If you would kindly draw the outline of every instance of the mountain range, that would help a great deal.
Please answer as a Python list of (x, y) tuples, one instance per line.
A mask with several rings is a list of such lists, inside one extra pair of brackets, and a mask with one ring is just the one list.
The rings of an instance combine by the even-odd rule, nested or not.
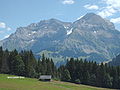
[(1, 41), (0, 42), (0, 46), (1, 46), (5, 49), (12, 50), (16, 49), (20, 51), (21, 50), (29, 50), (31, 49), (34, 53), (37, 56), (42, 55), (40, 54), (45, 53), (47, 56), (55, 58), (56, 62), (59, 61), (65, 60), (67, 58), (72, 57), (81, 58), (85, 58), (88, 60), (97, 61), (98, 63), (101, 62), (106, 61), (111, 59), (120, 53), (120, 33), (117, 29), (116, 31), (114, 24), (108, 20), (104, 19), (98, 15), (97, 15), (93, 13), (88, 13), (80, 19), (75, 21), (76, 22), (65, 22), (55, 19), (43, 20), (37, 23), (33, 23), (25, 27), (21, 27), (17, 28), (16, 32), (12, 34), (7, 38)]

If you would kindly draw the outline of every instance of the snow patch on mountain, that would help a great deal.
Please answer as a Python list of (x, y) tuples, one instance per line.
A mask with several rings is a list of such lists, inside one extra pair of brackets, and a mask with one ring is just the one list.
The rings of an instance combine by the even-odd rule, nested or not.
[(71, 29), (67, 31), (67, 35), (70, 35), (72, 32), (73, 28), (71, 28)]
[(98, 32), (99, 31), (94, 31), (92, 32), (96, 34)]
[(65, 29), (68, 29), (69, 27), (64, 26)]
[(34, 34), (38, 32), (34, 31), (31, 33)]
[(30, 36), (31, 36), (31, 34), (27, 34)]
[(31, 43), (35, 41), (34, 39), (33, 39), (28, 42)]

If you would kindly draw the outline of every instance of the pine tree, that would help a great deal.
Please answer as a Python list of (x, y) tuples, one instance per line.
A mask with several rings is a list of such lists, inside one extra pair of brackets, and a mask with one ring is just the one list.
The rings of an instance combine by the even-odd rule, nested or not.
[(36, 77), (37, 75), (36, 70), (37, 66), (37, 62), (32, 52), (33, 51), (28, 51), (27, 56), (27, 64), (26, 62), (27, 66), (26, 64), (27, 73), (28, 77)]
[(14, 74), (14, 70), (13, 72), (14, 68), (14, 64), (15, 58), (18, 54), (17, 50), (15, 49), (14, 51), (10, 52), (8, 59), (8, 63), (10, 71), (10, 74)]
[(75, 74), (76, 68), (75, 62), (74, 58), (70, 58), (70, 61), (67, 62), (66, 67), (67, 68), (69, 72), (71, 77), (71, 81), (73, 82), (77, 79), (76, 76), (76, 72)]
[(3, 55), (3, 51), (1, 46), (0, 49), (0, 74), (1, 72), (2, 63)]
[(94, 74), (90, 75), (90, 78), (88, 84), (94, 86), (96, 86), (96, 76), (97, 75)]
[(111, 78), (109, 74), (105, 74), (104, 79), (103, 77), (104, 83), (104, 87), (109, 88), (113, 87), (112, 86), (112, 76)]
[(39, 57), (37, 64), (36, 72), (38, 73), (37, 78), (38, 76), (38, 79), (41, 74), (42, 70), (42, 66), (40, 58)]
[(13, 70), (12, 70), (15, 75), (25, 75), (25, 66), (23, 61), (20, 55), (16, 55), (18, 56), (15, 56), (15, 60), (12, 62), (13, 68), (14, 66)]
[(83, 78), (83, 83), (85, 84), (89, 84), (90, 79), (90, 75), (88, 71), (86, 71), (85, 73), (84, 71)]
[(112, 81), (113, 85), (112, 87), (115, 88), (119, 88), (119, 81), (118, 83), (119, 79), (118, 72), (117, 73), (117, 68), (114, 67), (113, 70), (113, 83)]
[(70, 73), (68, 69), (64, 66), (62, 66), (59, 68), (60, 76), (61, 80), (64, 81), (70, 81), (71, 79)]
[(48, 75), (52, 75), (52, 66), (50, 61), (49, 58), (46, 58), (47, 69), (46, 74)]
[(96, 73), (97, 81), (97, 86), (103, 87), (104, 85), (104, 80), (106, 72), (104, 66), (104, 64), (102, 62), (101, 64), (97, 69)]
[(8, 58), (9, 54), (8, 50), (7, 50), (3, 52), (2, 61), (1, 72), (4, 73), (8, 74), (10, 72), (8, 62)]
[(42, 74), (46, 74), (47, 70), (47, 66), (46, 59), (43, 53), (42, 58)]

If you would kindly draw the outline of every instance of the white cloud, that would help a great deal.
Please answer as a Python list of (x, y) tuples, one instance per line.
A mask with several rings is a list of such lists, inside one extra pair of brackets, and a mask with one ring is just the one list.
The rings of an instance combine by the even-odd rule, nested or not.
[(113, 8), (117, 8), (117, 10), (119, 6), (120, 8), (120, 0), (104, 0), (108, 6), (112, 6)]
[(2, 22), (0, 22), (0, 28), (1, 28), (8, 31), (13, 30), (11, 28), (6, 25), (6, 23)]
[(90, 4), (83, 6), (87, 9), (90, 9), (91, 10), (93, 9), (96, 10), (100, 8), (96, 5), (88, 5)]
[(107, 6), (103, 8), (98, 14), (101, 16), (105, 18), (111, 16), (113, 16), (115, 13), (120, 12), (120, 8), (119, 10), (120, 6), (120, 0), (105, 0), (103, 1), (106, 5)]
[(110, 21), (114, 23), (120, 23), (120, 17), (116, 18), (112, 18)]
[(5, 28), (9, 31), (12, 30), (10, 27)]
[(113, 14), (117, 12), (114, 8), (112, 8), (106, 7), (105, 9), (98, 13), (98, 15), (99, 15), (105, 18), (106, 17), (112, 16)]
[(73, 0), (63, 0), (63, 2), (61, 3), (66, 4), (74, 4), (76, 2)]
[(6, 28), (6, 24), (4, 22), (0, 22), (0, 28)]

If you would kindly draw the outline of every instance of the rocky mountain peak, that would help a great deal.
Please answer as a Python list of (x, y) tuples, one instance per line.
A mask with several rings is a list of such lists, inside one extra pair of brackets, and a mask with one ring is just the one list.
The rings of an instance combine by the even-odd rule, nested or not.
[(61, 24), (63, 22), (54, 18), (50, 18), (52, 19), (44, 20), (43, 20), (38, 23), (39, 25), (44, 24)]
[(80, 28), (83, 27), (93, 27), (91, 28), (95, 27), (104, 28), (106, 30), (114, 30), (115, 28), (113, 23), (108, 20), (105, 19), (100, 16), (93, 13), (88, 13), (80, 19), (74, 22), (75, 26), (76, 28), (76, 26)]
[(105, 20), (103, 18), (98, 15), (94, 13), (87, 13), (86, 15), (81, 18), (82, 19), (83, 19), (87, 21), (91, 20), (92, 19), (97, 19), (103, 21), (101, 20)]

